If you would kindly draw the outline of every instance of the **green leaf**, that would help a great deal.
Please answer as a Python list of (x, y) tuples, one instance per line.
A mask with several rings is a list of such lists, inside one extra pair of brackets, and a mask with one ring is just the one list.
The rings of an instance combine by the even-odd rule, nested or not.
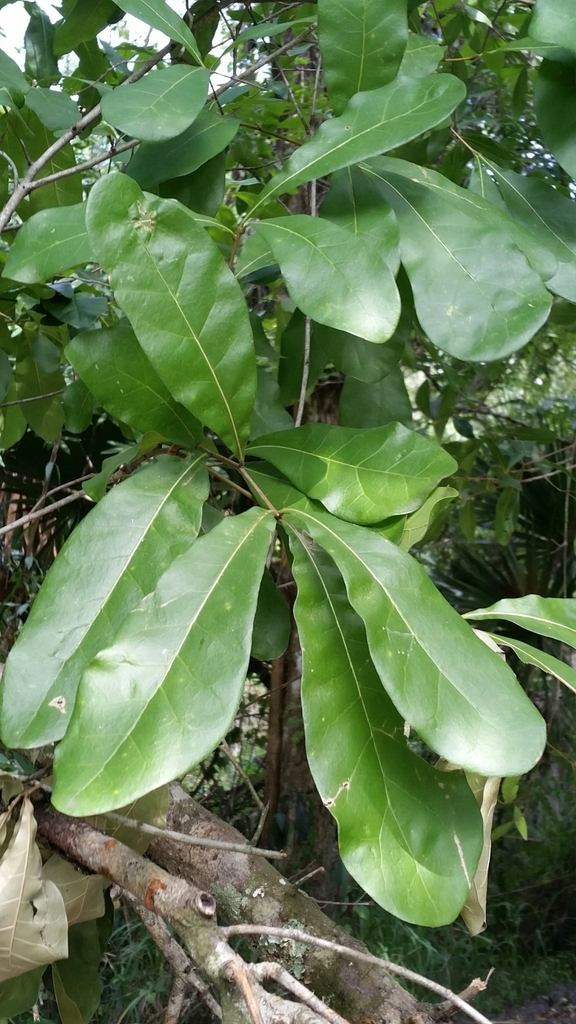
[(393, 275), (397, 273), (399, 265), (399, 232), (396, 218), (389, 204), (383, 201), (380, 191), (367, 173), (359, 167), (349, 167), (335, 173), (331, 179), (330, 189), (321, 206), (321, 217), (355, 234), (362, 242), (373, 247), (386, 261)]
[(16, 977), (10, 978), (0, 983), (0, 1005), (4, 1014), (8, 1017), (12, 1017), (31, 1009), (38, 1000), (38, 992), (42, 975), (46, 969), (44, 964), (31, 971), (27, 972)]
[(367, 248), (362, 241), (343, 229), (323, 220), (302, 214), (258, 222), (255, 229), (270, 247), (282, 271), (289, 294), (300, 310), (320, 323), (357, 335), (371, 342), (382, 343), (394, 332), (400, 313), (400, 298), (390, 269), (376, 251)]
[[(30, 349), (26, 347), (24, 357), (17, 360), (14, 373), (15, 399), (38, 399), (34, 401), (25, 401), (21, 407), (24, 418), (30, 427), (44, 440), (50, 442), (54, 441), (61, 429), (64, 421), (60, 391), (64, 391), (64, 381), (61, 371), (46, 373), (32, 357)], [(38, 396), (49, 395), (52, 397), (44, 399)]]
[(45, 79), (55, 79), (59, 77), (58, 63), (53, 50), (55, 27), (46, 13), (35, 3), (26, 3), (25, 8), (29, 16), (29, 22), (24, 36), (25, 58), (25, 71), (33, 79), (39, 82)]
[(251, 419), (250, 436), (255, 438), (267, 433), (278, 431), (284, 431), (290, 428), (293, 424), (292, 418), (283, 405), (281, 400), (279, 386), (270, 369), (263, 367), (257, 367), (257, 391), (255, 404)]
[[(11, 447), (18, 442), (25, 432), (27, 424), (23, 414), (19, 405), (15, 405), (0, 410), (0, 451)], [(16, 393), (16, 386), (14, 380), (6, 393), (5, 399), (8, 403), (17, 400)]]
[(234, 517), (228, 517), (177, 559), (159, 580), (155, 591), (140, 603), (118, 631), (112, 646), (101, 650), (84, 673), (70, 726), (62, 743), (57, 747), (53, 801), (60, 810), (77, 815), (100, 813), (135, 799), (154, 787), (178, 777), (210, 753), (226, 733), (235, 717), (245, 681), (258, 591), (275, 522), (272, 513), (255, 508)]
[(125, 133), (148, 142), (161, 142), (181, 135), (194, 121), (202, 109), (206, 100), (209, 82), (208, 69), (179, 64), (151, 72), (135, 83), (117, 88), (103, 96), (101, 106), (104, 119)]
[(433, 927), (451, 922), (462, 908), (481, 850), (481, 824), (475, 801), (462, 773), (440, 773), (406, 747), (402, 720), (383, 689), (370, 657), (364, 624), (348, 603), (342, 577), (328, 554), (306, 541), (300, 542), (290, 528), (290, 546), (294, 556), (293, 569), (298, 591), (294, 611), (302, 646), (302, 700), (308, 761), (323, 801), (338, 822), (340, 852), (345, 865), (359, 884), (386, 910), (406, 920)]
[(504, 487), (499, 496), (496, 505), (494, 525), (496, 538), (500, 545), (505, 546), (509, 543), (511, 537), (515, 530), (518, 518), (520, 501), (520, 492), (517, 487)]
[(397, 421), (408, 427), (412, 425), (412, 406), (406, 388), (401, 368), (395, 368), (377, 383), (365, 383), (350, 376), (345, 379), (340, 398), (339, 411), (339, 421), (342, 426), (360, 428), (370, 428), (383, 426)]
[(66, 348), (66, 356), (99, 403), (116, 418), (143, 434), (152, 429), (171, 443), (193, 448), (202, 436), (201, 426), (192, 414), (173, 398), (152, 366), (129, 325), (118, 324), (112, 327), (78, 334)]
[(374, 344), (354, 335), (313, 322), (312, 329), (313, 336), (325, 354), (326, 361), (330, 361), (345, 374), (358, 380), (373, 383), (380, 381), (395, 369), (405, 350), (405, 341), (397, 329), (393, 336), (384, 345)]
[(54, 44), (54, 53), (59, 56), (68, 53), (82, 43), (89, 41), (109, 25), (119, 20), (123, 16), (120, 8), (111, 0), (77, 0), (64, 21), (59, 22), (56, 28)]
[(430, 528), (444, 510), (458, 495), (458, 491), (451, 487), (438, 487), (429, 495), (419, 508), (406, 518), (403, 528), (402, 535), (398, 543), (402, 550), (407, 551), (413, 546), (425, 538)]
[[(278, 380), (281, 404), (286, 407), (293, 402), (297, 402), (300, 394), (304, 362), (305, 336), (305, 317), (297, 308), (281, 335), (280, 359), (278, 369)], [(312, 332), (310, 348), (310, 357), (308, 381), (308, 394), (315, 385), (326, 364), (326, 357)]]
[(280, 470), (293, 485), (310, 497), (321, 501), (328, 510), (346, 521), (366, 525), (378, 523), (387, 517), (413, 512), (440, 480), (456, 471), (457, 463), (443, 449), (397, 423), (360, 432), (351, 428), (311, 423), (286, 432), (278, 433), (259, 439), (248, 448), (249, 453), (264, 459)]
[(158, 183), (192, 173), (227, 147), (238, 131), (240, 124), (238, 120), (220, 115), (210, 110), (203, 110), (193, 123), (180, 135), (161, 143), (143, 143), (137, 150), (126, 169), (126, 173), (140, 184), (142, 188), (150, 188)]
[(535, 7), (528, 29), (530, 36), (537, 40), (555, 43), (562, 47), (566, 47), (576, 52), (576, 25), (574, 21), (574, 13), (570, 3), (565, 0), (539, 0)]
[(398, 73), (399, 77), (417, 79), (433, 73), (442, 59), (444, 47), (431, 37), (410, 32), (408, 38), (406, 47)]
[(78, 379), (66, 387), (62, 400), (65, 418), (65, 429), (74, 434), (80, 434), (90, 425), (96, 404), (96, 399), (88, 389), (82, 380)]
[(68, 934), (69, 948), (68, 958), (52, 965), (52, 976), (58, 1009), (62, 1024), (87, 1024), (92, 1018), (100, 1002), (100, 986), (98, 969), (101, 957), (101, 952), (96, 921), (92, 920), (76, 924), (71, 927)]
[(180, 43), (197, 61), (200, 66), (203, 62), (194, 37), (187, 25), (179, 15), (163, 0), (121, 0), (120, 7), (127, 13), (139, 19), (151, 27), (163, 33), (173, 40)]
[(3, 273), (4, 277), (29, 284), (42, 283), (67, 270), (90, 261), (93, 257), (85, 225), (86, 203), (82, 203), (60, 209), (46, 209), (35, 214), (20, 228), (11, 247)]
[(290, 637), (290, 616), (286, 602), (282, 597), (277, 588), (271, 573), (265, 568), (261, 581), (253, 626), (251, 656), (263, 661), (270, 661), (283, 655), (287, 648)]
[(123, 447), (112, 455), (103, 459), (100, 472), (90, 479), (82, 484), (83, 491), (96, 503), (101, 501), (105, 496), (110, 479), (115, 471), (148, 451), (153, 445), (143, 445), (143, 451), (140, 450), (140, 442)]
[(535, 666), (548, 675), (552, 675), (576, 693), (576, 671), (563, 661), (524, 642), (497, 634), (490, 633), (489, 635), (497, 644), (508, 647), (514, 652), (523, 663)]
[(546, 145), (560, 164), (572, 177), (576, 176), (576, 133), (574, 126), (576, 119), (576, 85), (575, 70), (572, 65), (550, 60), (543, 60), (540, 66), (534, 88), (534, 110)]
[[(17, 210), (25, 221), (38, 211), (50, 208), (62, 208), (82, 202), (83, 196), (82, 176), (78, 174), (69, 175), (32, 191), (26, 203), (21, 203)], [(56, 140), (54, 135), (39, 119), (31, 109), (24, 107), (20, 112), (31, 131), (31, 136), (26, 135), (26, 147), (29, 158), (34, 161), (53, 145)], [(64, 170), (69, 171), (76, 165), (75, 151), (71, 144), (67, 144), (54, 155), (41, 170), (44, 177)]]
[(461, 359), (478, 361), (499, 359), (523, 346), (547, 320), (552, 298), (505, 231), (498, 228), (493, 218), (484, 217), (480, 209), (481, 199), (473, 193), (469, 198), (465, 190), (445, 189), (435, 180), (423, 182), (389, 170), (403, 162), (383, 160), (371, 163), (370, 168), (380, 183), (383, 194), (395, 210), (399, 222), (401, 259), (410, 279), (418, 319), (432, 342), (441, 349)]
[(405, 49), (408, 36), (406, 0), (389, 0), (384, 5), (378, 0), (318, 0), (318, 40), (327, 88), (334, 112), (339, 115), (354, 94), (384, 86), (395, 78)]
[(452, 75), (433, 75), (415, 81), (397, 80), (380, 89), (354, 96), (341, 116), (325, 121), (313, 139), (296, 150), (280, 173), (270, 181), (261, 194), (254, 209), (273, 196), (279, 195), (315, 178), (322, 177), (339, 169), (401, 146), (444, 121), (466, 96), (465, 85)]
[(344, 578), (350, 604), (364, 620), (372, 659), (384, 686), (401, 715), (433, 750), (460, 767), (486, 775), (507, 775), (524, 773), (539, 759), (545, 742), (545, 723), (503, 660), (480, 641), (439, 593), (420, 564), (376, 532), (338, 520), (265, 470), (250, 469), (250, 474), (277, 509), (283, 510), (282, 521), (304, 530), (333, 557)]
[[(536, 595), (528, 595), (520, 598), (502, 600), (487, 608), (467, 612), (464, 617), (468, 619), (483, 620), (506, 619), (525, 629), (549, 638), (556, 639), (576, 648), (576, 599), (547, 598)], [(516, 774), (508, 772), (503, 774)]]
[(2, 50), (0, 50), (0, 85), (6, 87), (8, 91), (21, 101), (21, 99), (29, 90), (30, 86), (26, 78), (14, 60), (10, 57)]
[(138, 339), (154, 367), (174, 397), (213, 430), (238, 454), (248, 434), (255, 394), (256, 374), (253, 340), (246, 305), (240, 288), (215, 245), (195, 220), (193, 214), (175, 201), (146, 197), (132, 179), (120, 174), (111, 174), (99, 179), (90, 192), (87, 214), (89, 236), (99, 262), (108, 270), (118, 303), (129, 318)]
[(202, 504), (209, 490), (202, 457), (186, 461), (165, 455), (113, 489), (79, 525), (64, 546), (47, 575), (25, 625), (7, 661), (3, 676), (0, 710), (0, 734), (8, 747), (33, 747), (59, 739), (64, 733), (70, 718), (80, 677), (93, 656), (111, 641), (120, 623), (148, 592), (153, 591), (160, 576), (178, 555), (188, 550), (200, 527)]
[(0, 402), (2, 402), (5, 398), (13, 378), (13, 368), (7, 353), (2, 349), (0, 349)]
[(556, 256), (558, 263), (557, 272), (545, 282), (548, 289), (572, 302), (576, 302), (576, 218), (573, 201), (564, 196), (555, 188), (534, 176), (517, 174), (511, 171), (503, 171), (491, 164), (491, 168), (508, 210), (517, 222), (523, 225), (549, 250)]
[(29, 90), (26, 96), (26, 105), (36, 114), (39, 119), (50, 131), (63, 130), (70, 128), (80, 117), (79, 108), (72, 98), (65, 93), (47, 88), (36, 87)]

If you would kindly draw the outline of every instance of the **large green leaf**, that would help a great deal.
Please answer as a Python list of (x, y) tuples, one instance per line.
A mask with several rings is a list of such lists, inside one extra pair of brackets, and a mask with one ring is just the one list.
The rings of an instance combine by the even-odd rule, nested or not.
[(464, 617), (475, 620), (487, 620), (504, 619), (510, 621), (523, 628), (549, 638), (556, 639), (576, 648), (576, 599), (547, 598), (536, 595), (529, 595), (519, 598), (502, 600), (489, 607), (468, 612)]
[(52, 976), (58, 1009), (63, 1024), (83, 1024), (92, 1020), (100, 1001), (99, 965), (102, 955), (99, 939), (97, 922), (93, 920), (74, 924), (68, 931), (69, 950), (67, 959), (60, 961), (52, 966)]
[(270, 661), (281, 656), (286, 650), (290, 637), (291, 620), (287, 604), (277, 588), (273, 578), (269, 570), (265, 569), (261, 581), (253, 626), (251, 653), (253, 657), (263, 661)]
[(202, 59), (193, 35), (184, 20), (163, 0), (121, 0), (119, 6), (127, 13), (141, 20), (151, 27), (165, 34), (171, 39), (179, 43), (202, 65)]
[(34, 351), (27, 342), (23, 342), (19, 352), (14, 371), (14, 382), (15, 398), (20, 400), (37, 399), (43, 395), (51, 395), (50, 398), (23, 402), (21, 410), (29, 426), (44, 440), (50, 442), (54, 441), (62, 427), (64, 420), (60, 391), (64, 390), (64, 381), (61, 370), (47, 372), (34, 357)]
[(118, 631), (112, 646), (100, 651), (84, 673), (70, 726), (56, 753), (53, 802), (60, 810), (77, 815), (92, 814), (113, 809), (180, 775), (211, 752), (226, 733), (235, 716), (245, 681), (258, 591), (275, 522), (271, 513), (254, 508), (238, 516), (228, 517), (199, 540), (166, 571), (149, 597), (143, 600)]
[(543, 60), (539, 69), (534, 88), (534, 109), (545, 144), (561, 165), (572, 177), (576, 176), (576, 87), (575, 69), (574, 65), (552, 60)]
[(499, 228), (493, 217), (483, 216), (480, 206), (484, 201), (474, 193), (469, 200), (464, 190), (443, 189), (395, 172), (399, 162), (384, 159), (371, 164), (372, 172), (379, 182), (384, 196), (394, 208), (399, 221), (401, 258), (410, 279), (418, 319), (434, 345), (458, 358), (481, 361), (501, 358), (523, 346), (547, 320), (552, 298), (505, 230)]
[(251, 469), (251, 475), (288, 524), (305, 531), (332, 556), (344, 578), (350, 603), (365, 622), (371, 656), (384, 686), (402, 716), (437, 753), (459, 766), (488, 776), (522, 774), (535, 764), (545, 744), (545, 724), (506, 664), (481, 641), (439, 593), (418, 561), (375, 532), (335, 518), (277, 477), (273, 470)]
[(395, 215), (390, 205), (383, 200), (380, 192), (369, 174), (360, 167), (352, 166), (337, 172), (331, 178), (330, 189), (322, 204), (321, 213), (322, 217), (358, 236), (363, 242), (373, 247), (386, 261), (395, 276), (399, 265), (399, 231)]
[(335, 113), (339, 114), (353, 95), (366, 90), (373, 90), (385, 85), (395, 78), (406, 46), (408, 32), (406, 0), (389, 0), (384, 4), (379, 0), (318, 0), (318, 38), (327, 89)]
[(144, 196), (136, 182), (124, 175), (111, 174), (99, 180), (90, 193), (87, 212), (87, 227), (97, 258), (109, 272), (118, 302), (129, 318), (142, 347), (172, 395), (213, 430), (237, 453), (241, 453), (247, 435), (255, 396), (256, 372), (252, 334), (243, 293), (212, 240), (196, 222), (192, 213), (175, 201)]
[(8, 91), (16, 96), (22, 97), (26, 94), (30, 87), (29, 83), (17, 64), (11, 57), (2, 50), (0, 50), (0, 85), (8, 89)]
[(496, 643), (511, 649), (523, 663), (535, 666), (546, 674), (553, 676), (563, 683), (576, 693), (576, 671), (565, 662), (549, 654), (521, 641), (497, 634), (488, 634)]
[(11, 247), (2, 276), (28, 284), (45, 282), (64, 271), (89, 261), (93, 258), (85, 224), (86, 203), (82, 203), (60, 209), (47, 209), (38, 212), (22, 225)]
[(71, 715), (79, 680), (88, 662), (104, 646), (110, 643), (123, 618), (155, 587), (159, 577), (177, 556), (188, 550), (199, 530), (202, 504), (209, 490), (202, 457), (184, 461), (165, 455), (113, 489), (79, 525), (64, 546), (47, 575), (27, 621), (7, 661), (2, 680), (0, 712), (0, 734), (8, 747), (35, 747), (58, 739), (64, 734)]
[(53, 51), (55, 28), (47, 14), (35, 3), (26, 5), (26, 9), (29, 15), (29, 20), (24, 39), (25, 55), (26, 59), (25, 64), (26, 73), (33, 79), (39, 82), (45, 79), (57, 79), (59, 75), (58, 63)]
[(524, 225), (542, 244), (556, 256), (559, 265), (556, 273), (546, 281), (548, 289), (572, 302), (576, 302), (576, 206), (572, 200), (562, 195), (558, 190), (535, 176), (517, 174), (511, 171), (503, 171), (491, 163), (491, 171), (496, 179), (507, 208), (517, 223)]
[(343, 580), (331, 558), (322, 550), (289, 531), (289, 542), (294, 557), (293, 570), (298, 589), (294, 611), (302, 647), (302, 701), (308, 761), (323, 801), (338, 822), (340, 851), (345, 865), (359, 884), (386, 910), (408, 921), (434, 927), (453, 921), (464, 904), (482, 846), (480, 815), (463, 773), (441, 773), (407, 748), (403, 733), (403, 721), (383, 689), (370, 657), (364, 624), (348, 603)]
[(35, 112), (40, 121), (51, 131), (67, 130), (80, 118), (80, 111), (73, 99), (64, 92), (46, 88), (34, 87), (26, 94), (26, 105)]
[(249, 452), (266, 460), (278, 468), (294, 486), (312, 498), (320, 500), (328, 510), (346, 521), (365, 525), (377, 523), (388, 517), (408, 513), (417, 508), (440, 480), (456, 471), (458, 465), (448, 453), (419, 434), (396, 423), (370, 430), (359, 431), (352, 428), (311, 423), (286, 432), (281, 432), (259, 439), (249, 447)]
[(3, 1013), (11, 1017), (31, 1009), (38, 1000), (38, 992), (42, 975), (46, 969), (44, 964), (37, 968), (13, 978), (0, 982), (0, 1004)]
[(125, 133), (149, 142), (162, 142), (180, 135), (191, 125), (204, 106), (209, 84), (209, 73), (207, 69), (178, 64), (152, 72), (137, 82), (106, 93), (102, 98), (101, 107), (104, 119)]
[(105, 409), (118, 419), (141, 433), (153, 430), (168, 441), (190, 448), (197, 444), (202, 435), (201, 426), (192, 414), (174, 399), (150, 363), (130, 326), (126, 324), (118, 324), (113, 327), (79, 333), (66, 348), (66, 356), (92, 393)]
[(365, 428), (379, 427), (391, 423), (398, 422), (410, 427), (412, 423), (412, 404), (406, 388), (402, 371), (398, 366), (376, 383), (366, 383), (351, 376), (346, 377), (341, 393), (339, 407), (339, 423), (344, 427)]
[(59, 56), (68, 53), (82, 43), (90, 40), (110, 24), (119, 20), (122, 16), (122, 10), (111, 0), (76, 0), (64, 21), (59, 22), (56, 28), (54, 46), (54, 53)]
[(398, 147), (444, 121), (465, 97), (466, 91), (463, 83), (452, 75), (433, 75), (415, 81), (397, 80), (380, 89), (354, 96), (341, 116), (325, 121), (313, 139), (295, 151), (282, 171), (270, 181), (259, 198), (256, 208), (271, 197), (293, 189), (306, 182)]
[(386, 341), (393, 333), (400, 315), (400, 298), (390, 269), (378, 252), (366, 246), (363, 241), (344, 229), (322, 219), (301, 215), (260, 221), (256, 226), (256, 232), (263, 237), (281, 268), (290, 295), (300, 310), (318, 322), (359, 336), (371, 342), (380, 343)]
[(232, 140), (236, 134), (240, 124), (238, 120), (222, 116), (210, 110), (203, 110), (194, 122), (181, 134), (162, 143), (144, 143), (139, 147), (128, 165), (126, 172), (144, 188), (149, 188), (163, 181), (190, 174), (224, 149)]
[(574, 17), (574, 10), (570, 0), (538, 0), (531, 18), (529, 26), (529, 35), (538, 41), (551, 42), (563, 47), (576, 51), (576, 23)]
[(379, 345), (345, 332), (314, 323), (312, 327), (313, 337), (325, 354), (326, 359), (348, 376), (372, 383), (380, 381), (395, 369), (405, 350), (405, 341), (397, 329), (394, 334), (385, 344)]
[[(83, 198), (82, 176), (78, 174), (69, 175), (36, 189), (30, 193), (27, 202), (19, 204), (18, 213), (26, 220), (37, 211), (55, 207), (62, 208), (81, 203)], [(34, 160), (46, 152), (56, 140), (55, 135), (43, 124), (32, 110), (25, 107), (20, 112), (21, 117), (25, 120), (31, 132), (30, 136), (26, 135), (26, 150), (29, 158)], [(75, 151), (71, 144), (67, 144), (56, 153), (43, 167), (41, 176), (47, 176), (63, 171), (70, 171), (76, 164)]]

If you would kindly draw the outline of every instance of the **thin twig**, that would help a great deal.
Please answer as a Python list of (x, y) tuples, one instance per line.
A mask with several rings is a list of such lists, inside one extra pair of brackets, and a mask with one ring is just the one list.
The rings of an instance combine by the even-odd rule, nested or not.
[(43, 177), (30, 183), (28, 192), (32, 192), (36, 189), (51, 183), (82, 172), (90, 169), (122, 153), (133, 149), (140, 144), (140, 140), (135, 139), (117, 147), (112, 145), (105, 153), (95, 157), (81, 164), (77, 164), (73, 166)]
[[(305, 30), (296, 37), (274, 51), (270, 54), (260, 59), (245, 72), (235, 78), (234, 80), (241, 83), (250, 80), (254, 73), (269, 64), (277, 58), (290, 50), (308, 37), (315, 26), (308, 26)], [(216, 99), (230, 88), (228, 83), (215, 90), (214, 95)], [(259, 83), (252, 83), (258, 87)]]
[[(202, 999), (216, 1017), (222, 1018), (222, 1010), (212, 995), (207, 985), (194, 970), (187, 955), (179, 944), (172, 936), (167, 926), (161, 918), (153, 912), (149, 910), (127, 890), (120, 888), (120, 893), (124, 902), (128, 904), (134, 912), (140, 919), (172, 969), (175, 981), (180, 980), (180, 989), (178, 993), (181, 1008), (186, 992), (187, 985), (191, 985), (197, 990)], [(164, 1020), (164, 1024), (174, 1024), (178, 1020), (179, 1012), (175, 1014), (176, 1006), (170, 1007), (173, 998), (171, 993)]]
[(216, 471), (213, 467), (207, 465), (207, 470), (211, 476), (223, 483), (229, 488), (234, 489), (248, 498), (252, 499), (252, 494), (247, 490)]
[(250, 983), (250, 979), (247, 972), (247, 965), (245, 965), (238, 959), (230, 960), (228, 966), (228, 970), (241, 993), (251, 1018), (254, 1024), (263, 1024), (259, 1006), (254, 992)]
[(262, 834), (268, 813), (270, 806), (269, 802), (263, 805), (261, 813), (257, 827), (251, 841), (252, 845), (256, 846)]
[[(303, 366), (300, 393), (294, 422), (296, 427), (299, 427), (302, 423), (306, 400), (306, 395), (309, 381), (311, 348), (311, 318), (306, 315), (305, 322), (304, 343)], [(310, 183), (309, 198), (310, 215), (315, 218), (317, 211), (317, 183), (315, 179)]]
[(277, 983), (307, 1006), (311, 1010), (330, 1024), (348, 1024), (345, 1018), (330, 1008), (326, 1004), (304, 985), (293, 977), (281, 964), (269, 962), (248, 965), (248, 972), (260, 982), (271, 980)]
[(65, 389), (63, 388), (40, 395), (23, 398), (0, 403), (0, 409), (3, 408), (11, 407), (27, 403), (35, 402), (47, 399), (64, 393)]
[(225, 740), (220, 743), (220, 747), (224, 753), (246, 784), (260, 812), (264, 809), (264, 804), (255, 789), (249, 777)]
[[(20, 203), (32, 190), (31, 186), (39, 172), (55, 155), (76, 138), (91, 124), (101, 116), (100, 104), (98, 104), (67, 130), (34, 161), (30, 165), (27, 172), (13, 192), (0, 214), (0, 233), (3, 232)], [(151, 59), (143, 63), (141, 67), (133, 72), (118, 88), (134, 83), (139, 80), (171, 51), (173, 45), (171, 41)], [(51, 176), (52, 180), (65, 176), (67, 172), (63, 171)], [(40, 184), (34, 184), (35, 189)]]
[(159, 828), (144, 822), (111, 812), (106, 812), (105, 817), (113, 821), (157, 838), (161, 838), (191, 846), (225, 850), (229, 852), (260, 856), (270, 859), (285, 859), (285, 854), (280, 851), (258, 849), (246, 844), (236, 843), (200, 838), (166, 829)]
[(8, 524), (0, 528), (0, 536), (10, 533), (22, 526), (41, 518), (60, 508), (81, 498), (88, 499), (88, 495), (83, 491), (77, 491), (35, 512), (31, 512)]
[(274, 937), (329, 949), (348, 958), (376, 965), (384, 970), (425, 987), (453, 1003), (479, 1024), (492, 1024), (488, 1019), (447, 988), (413, 971), (392, 962), (361, 951), (320, 938), (300, 930), (269, 926), (247, 925), (234, 925), (220, 929), (222, 935), (226, 940), (235, 935), (257, 935)]
[(19, 183), (19, 174), (18, 169), (12, 157), (3, 150), (0, 149), (0, 156), (4, 158), (11, 168), (12, 169), (13, 177), (14, 188), (17, 188)]

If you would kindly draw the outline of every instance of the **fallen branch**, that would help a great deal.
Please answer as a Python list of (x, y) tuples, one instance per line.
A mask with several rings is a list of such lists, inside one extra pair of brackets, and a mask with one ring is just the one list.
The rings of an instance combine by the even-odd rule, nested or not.
[(253, 847), (245, 843), (229, 843), (224, 841), (205, 839), (165, 829), (112, 812), (106, 812), (105, 816), (110, 820), (158, 838), (164, 838), (190, 846), (197, 846), (212, 849), (224, 850), (228, 852), (254, 855), (270, 859), (284, 859), (286, 855), (282, 851), (266, 850)]
[(457, 995), (447, 988), (409, 969), (367, 953), (324, 939), (296, 929), (287, 929), (278, 927), (251, 925), (234, 925), (221, 929), (221, 934), (227, 939), (236, 936), (256, 935), (274, 937), (284, 941), (288, 940), (304, 944), (309, 944), (328, 949), (349, 958), (379, 966), (384, 970), (410, 981), (416, 983), (441, 996), (456, 1006), (479, 1024), (492, 1024), (489, 1020)]

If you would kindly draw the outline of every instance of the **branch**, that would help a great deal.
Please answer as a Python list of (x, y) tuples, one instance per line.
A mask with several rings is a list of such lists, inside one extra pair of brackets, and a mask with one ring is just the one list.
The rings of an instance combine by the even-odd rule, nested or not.
[(60, 508), (81, 498), (88, 499), (88, 495), (83, 491), (76, 491), (62, 499), (36, 511), (30, 512), (16, 520), (0, 528), (0, 536), (10, 533), (21, 526), (24, 526), (41, 518)]
[(122, 153), (133, 149), (140, 144), (140, 140), (134, 139), (119, 146), (111, 145), (107, 152), (83, 163), (77, 164), (73, 166), (43, 177), (30, 183), (28, 192), (32, 192), (36, 189), (51, 183), (90, 169)]
[(105, 817), (118, 823), (158, 838), (163, 838), (187, 845), (222, 850), (232, 853), (248, 854), (278, 860), (285, 859), (285, 853), (281, 851), (267, 850), (253, 847), (246, 843), (237, 843), (199, 838), (191, 835), (165, 829), (112, 812), (105, 812)]
[[(307, 38), (313, 30), (314, 26), (310, 25), (304, 31), (294, 38), (268, 55), (259, 60), (243, 73), (234, 77), (234, 82), (249, 82), (254, 73), (269, 64), (276, 59)], [(214, 91), (214, 98), (217, 98), (230, 88), (228, 83)]]
[(261, 982), (265, 980), (273, 980), (305, 1004), (308, 1008), (331, 1024), (349, 1024), (344, 1018), (330, 1008), (304, 985), (298, 981), (283, 968), (281, 964), (268, 962), (250, 965), (248, 969), (251, 975)]
[[(30, 165), (26, 173), (13, 192), (0, 214), (0, 234), (3, 232), (20, 203), (34, 188), (39, 187), (43, 183), (44, 179), (39, 182), (33, 182), (40, 170), (62, 149), (77, 137), (91, 124), (101, 116), (101, 108), (99, 104), (81, 118), (65, 132), (34, 161)], [(139, 80), (171, 51), (173, 45), (171, 41), (153, 58), (143, 63), (141, 67), (130, 75), (120, 86), (131, 84)], [(54, 180), (53, 174), (50, 178)]]
[(269, 936), (325, 948), (349, 958), (379, 966), (384, 970), (410, 981), (414, 982), (447, 999), (479, 1024), (492, 1024), (488, 1019), (447, 988), (415, 972), (394, 963), (364, 952), (320, 938), (296, 929), (253, 925), (234, 925), (221, 929), (221, 934), (227, 939), (236, 935), (254, 935)]
[[(127, 890), (121, 890), (122, 898), (140, 919), (172, 969), (174, 976), (174, 982), (163, 1024), (176, 1024), (181, 1010), (187, 987), (192, 985), (215, 1016), (221, 1018), (222, 1010), (212, 995), (209, 988), (193, 968), (188, 957), (180, 945), (171, 935), (166, 925), (158, 915), (149, 910)], [(177, 1010), (177, 1001), (175, 995), (180, 998), (180, 1008)], [(178, 980), (180, 983), (177, 994), (175, 991)]]

